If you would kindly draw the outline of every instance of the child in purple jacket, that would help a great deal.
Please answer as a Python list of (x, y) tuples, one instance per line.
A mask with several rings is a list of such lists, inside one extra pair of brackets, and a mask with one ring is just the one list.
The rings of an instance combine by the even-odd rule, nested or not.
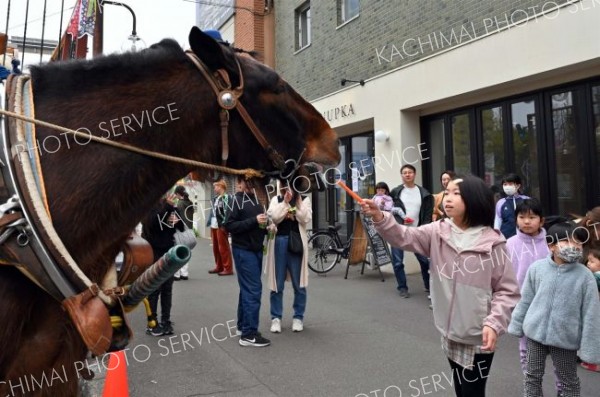
[(379, 207), (383, 211), (391, 211), (393, 206), (393, 200), (390, 194), (389, 186), (384, 182), (378, 182), (375, 187), (376, 195), (372, 199)]
[[(507, 240), (507, 250), (510, 256), (520, 289), (522, 289), (525, 278), (530, 265), (540, 259), (546, 258), (550, 253), (546, 239), (546, 232), (543, 227), (544, 221), (542, 206), (538, 199), (533, 198), (524, 200), (516, 206), (515, 212), (517, 227), (516, 235)], [(520, 361), (524, 375), (527, 368), (527, 354), (526, 337), (521, 337), (519, 341)], [(557, 376), (555, 375), (557, 392), (560, 392), (562, 388)]]

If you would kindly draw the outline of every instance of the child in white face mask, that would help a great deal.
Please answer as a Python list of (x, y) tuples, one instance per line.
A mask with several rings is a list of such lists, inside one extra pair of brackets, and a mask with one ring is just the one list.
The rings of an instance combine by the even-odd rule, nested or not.
[(580, 396), (580, 383), (577, 373), (577, 350), (582, 360), (595, 364), (600, 363), (600, 306), (596, 282), (592, 273), (581, 264), (582, 256), (582, 242), (587, 238), (585, 231), (578, 229), (571, 223), (565, 222), (554, 225), (548, 230), (547, 237), (551, 253), (547, 258), (534, 262), (529, 269), (521, 292), (522, 297), (512, 314), (512, 319), (507, 332), (517, 336), (527, 336), (527, 369), (525, 375), (524, 396), (541, 396), (546, 357), (550, 354), (565, 396)]
[(529, 197), (519, 193), (522, 185), (521, 178), (516, 174), (506, 174), (502, 181), (502, 187), (506, 197), (501, 199), (497, 202), (495, 211), (494, 228), (501, 231), (505, 238), (508, 239), (516, 234), (517, 227), (516, 222), (516, 206)]

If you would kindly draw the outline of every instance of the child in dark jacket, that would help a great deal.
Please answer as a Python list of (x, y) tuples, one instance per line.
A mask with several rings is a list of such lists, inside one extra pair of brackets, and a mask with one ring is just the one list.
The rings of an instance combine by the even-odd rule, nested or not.
[(549, 246), (551, 255), (532, 264), (527, 273), (522, 292), (522, 298), (514, 310), (508, 332), (518, 337), (527, 336), (527, 368), (525, 376), (524, 396), (538, 397), (542, 395), (542, 382), (547, 354), (551, 355), (561, 385), (563, 396), (580, 396), (580, 383), (577, 373), (577, 349), (582, 360), (595, 364), (600, 362), (600, 302), (594, 277), (581, 263), (582, 257), (582, 243), (586, 237), (582, 230), (575, 227), (572, 223), (564, 222), (552, 226), (548, 231)]
[[(152, 247), (154, 256), (154, 261), (156, 261), (175, 245), (174, 240), (174, 235), (177, 230), (183, 231), (183, 224), (179, 216), (175, 215), (176, 209), (174, 205), (175, 195), (169, 194), (164, 197), (151, 211), (147, 217), (143, 222), (143, 232), (142, 237), (146, 239)], [(172, 303), (172, 295), (174, 276), (167, 280), (155, 291), (148, 298), (154, 320), (157, 320), (158, 301), (160, 297), (161, 309), (161, 322), (154, 327), (146, 329), (146, 333), (155, 336), (172, 335), (174, 332), (170, 318)]]

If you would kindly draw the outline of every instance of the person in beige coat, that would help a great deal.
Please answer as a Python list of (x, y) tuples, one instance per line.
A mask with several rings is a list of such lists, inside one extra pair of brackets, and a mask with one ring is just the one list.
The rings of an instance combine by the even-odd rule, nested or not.
[[(312, 219), (312, 210), (310, 197), (304, 197), (287, 187), (281, 187), (278, 195), (271, 199), (267, 213), (272, 222), (269, 235), (275, 235), (268, 240), (266, 262), (266, 269), (271, 292), (270, 297), (270, 307), (272, 322), (270, 331), (276, 333), (281, 332), (281, 323), (283, 308), (283, 291), (286, 280), (291, 280), (294, 292), (292, 331), (297, 332), (302, 331), (307, 298), (306, 288), (308, 283), (307, 238), (306, 228)], [(291, 252), (289, 240), (294, 233), (299, 234), (302, 244), (302, 252)]]

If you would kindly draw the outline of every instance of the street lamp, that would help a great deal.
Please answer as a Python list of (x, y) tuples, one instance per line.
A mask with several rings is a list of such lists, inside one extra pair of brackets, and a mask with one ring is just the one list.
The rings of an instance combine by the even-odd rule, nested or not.
[(121, 46), (121, 50), (125, 52), (128, 51), (134, 52), (146, 48), (146, 44), (137, 34), (136, 28), (137, 24), (136, 16), (132, 8), (124, 3), (112, 1), (104, 0), (101, 3), (102, 6), (106, 4), (114, 5), (123, 7), (127, 9), (131, 14), (133, 19), (133, 23), (132, 32), (129, 36), (126, 41), (123, 42)]

